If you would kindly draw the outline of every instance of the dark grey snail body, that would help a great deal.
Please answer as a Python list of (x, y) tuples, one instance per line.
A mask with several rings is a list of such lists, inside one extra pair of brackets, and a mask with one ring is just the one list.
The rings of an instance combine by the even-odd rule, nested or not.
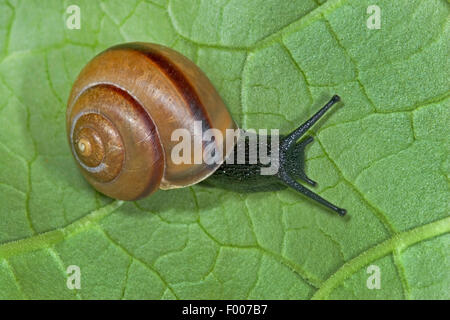
[[(304, 154), (306, 146), (314, 140), (309, 136), (299, 142), (297, 142), (331, 107), (341, 99), (336, 94), (329, 102), (307, 121), (287, 136), (280, 136), (279, 157), (279, 168), (276, 174), (270, 175), (261, 175), (261, 168), (269, 166), (261, 163), (258, 158), (256, 164), (249, 164), (248, 161), (244, 164), (222, 164), (205, 183), (218, 187), (239, 192), (250, 192), (273, 191), (281, 190), (289, 187), (301, 193), (338, 213), (342, 216), (346, 214), (346, 210), (338, 207), (306, 188), (295, 180), (299, 179), (314, 187), (317, 183), (306, 176), (304, 169), (304, 164), (305, 158)], [(266, 147), (270, 152), (270, 142)], [(234, 151), (236, 156), (237, 150), (235, 147)], [(244, 150), (250, 150), (247, 146)], [(270, 141), (270, 137), (268, 137), (268, 142)]]
[[(245, 151), (246, 149), (245, 163), (241, 164), (233, 164), (223, 163), (208, 179), (204, 180), (204, 184), (241, 193), (262, 192), (283, 190), (287, 188), (286, 184), (281, 183), (279, 178), (276, 174), (272, 175), (261, 175), (261, 169), (271, 165), (261, 163), (259, 158), (256, 159), (256, 163), (250, 163), (248, 154), (249, 146), (249, 140), (245, 139)], [(295, 179), (301, 179), (305, 181), (304, 166), (304, 148), (307, 144), (302, 142), (297, 151), (290, 156), (285, 164), (289, 167), (289, 171)], [(267, 136), (267, 149), (270, 154), (270, 142), (271, 136)], [(238, 151), (236, 147), (234, 150), (234, 156), (236, 159)], [(282, 139), (285, 137), (281, 136), (275, 138)]]

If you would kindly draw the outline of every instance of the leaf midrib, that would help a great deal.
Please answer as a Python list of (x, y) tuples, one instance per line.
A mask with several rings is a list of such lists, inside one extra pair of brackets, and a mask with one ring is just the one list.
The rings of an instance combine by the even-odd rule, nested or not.
[(116, 200), (111, 203), (86, 215), (70, 224), (69, 224), (64, 227), (29, 237), (0, 244), (0, 258), (7, 258), (14, 255), (44, 248), (49, 247), (66, 239), (70, 235), (74, 235), (87, 229), (98, 222), (102, 219), (110, 214), (120, 207), (125, 202), (120, 200)]
[(311, 299), (326, 299), (333, 290), (345, 280), (370, 262), (374, 261), (383, 257), (394, 251), (402, 251), (418, 242), (429, 239), (450, 232), (450, 216), (433, 222), (395, 235), (389, 239), (363, 252), (359, 255), (346, 263), (332, 275), (328, 278), (314, 295)]

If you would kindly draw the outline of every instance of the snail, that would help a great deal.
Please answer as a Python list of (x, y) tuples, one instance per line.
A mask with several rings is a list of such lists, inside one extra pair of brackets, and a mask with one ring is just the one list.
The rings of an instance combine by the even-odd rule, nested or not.
[[(71, 151), (84, 177), (98, 191), (110, 197), (123, 200), (136, 200), (147, 196), (159, 189), (164, 190), (189, 186), (200, 182), (217, 187), (243, 192), (278, 190), (289, 187), (316, 201), (341, 215), (346, 215), (346, 210), (336, 206), (296, 181), (300, 179), (313, 187), (317, 184), (304, 173), (304, 147), (312, 141), (312, 136), (297, 142), (340, 98), (336, 95), (323, 107), (307, 121), (288, 135), (277, 136), (278, 166), (276, 171), (269, 175), (261, 175), (260, 170), (268, 166), (266, 161), (248, 162), (248, 153), (243, 163), (234, 164), (224, 160), (236, 155), (239, 136), (228, 138), (227, 131), (243, 132), (234, 121), (220, 96), (208, 78), (196, 65), (183, 55), (169, 48), (156, 44), (136, 42), (113, 46), (94, 57), (83, 69), (74, 83), (68, 100), (66, 116), (67, 135)], [(172, 138), (174, 130), (181, 129), (190, 134), (193, 140), (198, 139), (198, 123), (201, 130), (213, 130), (226, 138), (200, 142), (200, 156), (213, 146), (213, 151), (201, 161), (181, 162), (174, 161), (173, 153), (179, 141)], [(275, 136), (268, 136), (267, 148), (274, 153), (268, 146)], [(244, 146), (248, 145), (249, 139), (244, 139)]]

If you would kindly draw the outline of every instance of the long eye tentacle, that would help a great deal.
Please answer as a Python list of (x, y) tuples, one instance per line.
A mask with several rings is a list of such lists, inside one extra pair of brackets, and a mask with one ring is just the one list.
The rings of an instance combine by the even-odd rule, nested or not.
[(296, 142), (300, 138), (331, 108), (335, 104), (340, 101), (340, 97), (338, 95), (334, 95), (326, 105), (324, 106), (317, 112), (308, 120), (296, 129), (283, 139), (281, 143), (280, 148), (286, 150), (290, 149)]
[(287, 185), (295, 190), (316, 201), (336, 212), (343, 217), (347, 211), (344, 209), (340, 208), (326, 200), (317, 194), (313, 192), (296, 181), (292, 178), (290, 176), (286, 171), (280, 170), (279, 174), (279, 178)]
[[(327, 104), (323, 107), (308, 120), (284, 138), (280, 144), (280, 151), (279, 155), (280, 159), (280, 167), (277, 176), (284, 184), (293, 189), (316, 201), (343, 216), (346, 214), (346, 210), (336, 206), (297, 182), (293, 177), (294, 175), (312, 186), (316, 186), (316, 182), (307, 177), (303, 170), (304, 154), (304, 150), (305, 146), (313, 141), (312, 136), (297, 144), (297, 141), (334, 105), (341, 99), (338, 95), (334, 95)], [(293, 158), (299, 160), (295, 166), (292, 166), (292, 160), (288, 158)]]

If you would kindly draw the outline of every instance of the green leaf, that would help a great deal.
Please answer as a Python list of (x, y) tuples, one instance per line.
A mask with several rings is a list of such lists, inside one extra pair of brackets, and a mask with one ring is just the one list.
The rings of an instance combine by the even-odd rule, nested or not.
[[(46, 1), (0, 0), (0, 298), (129, 299), (309, 299), (375, 299), (450, 299), (450, 272), (449, 157), (450, 107), (448, 78), (450, 11), (448, 1), (329, 0), (325, 1), (240, 0)], [(336, 92), (344, 103), (310, 132), (317, 139), (307, 150), (306, 173), (320, 184), (315, 191), (348, 210), (348, 218), (340, 218), (292, 191), (241, 194), (197, 186), (158, 193), (138, 202), (114, 201), (96, 192), (84, 181), (72, 158), (66, 141), (65, 110), (70, 88), (81, 68), (96, 54), (114, 44), (129, 41), (157, 42), (175, 48), (195, 61), (212, 80), (238, 123), (244, 128), (278, 128), (285, 133), (299, 125)], [(67, 7), (75, 3), (81, 8), (81, 30), (66, 29)], [(72, 264), (81, 267), (81, 290), (68, 290), (66, 268)], [(368, 5), (377, 5), (381, 10), (381, 29), (367, 29)], [(381, 289), (367, 288), (370, 265), (380, 268)]]

